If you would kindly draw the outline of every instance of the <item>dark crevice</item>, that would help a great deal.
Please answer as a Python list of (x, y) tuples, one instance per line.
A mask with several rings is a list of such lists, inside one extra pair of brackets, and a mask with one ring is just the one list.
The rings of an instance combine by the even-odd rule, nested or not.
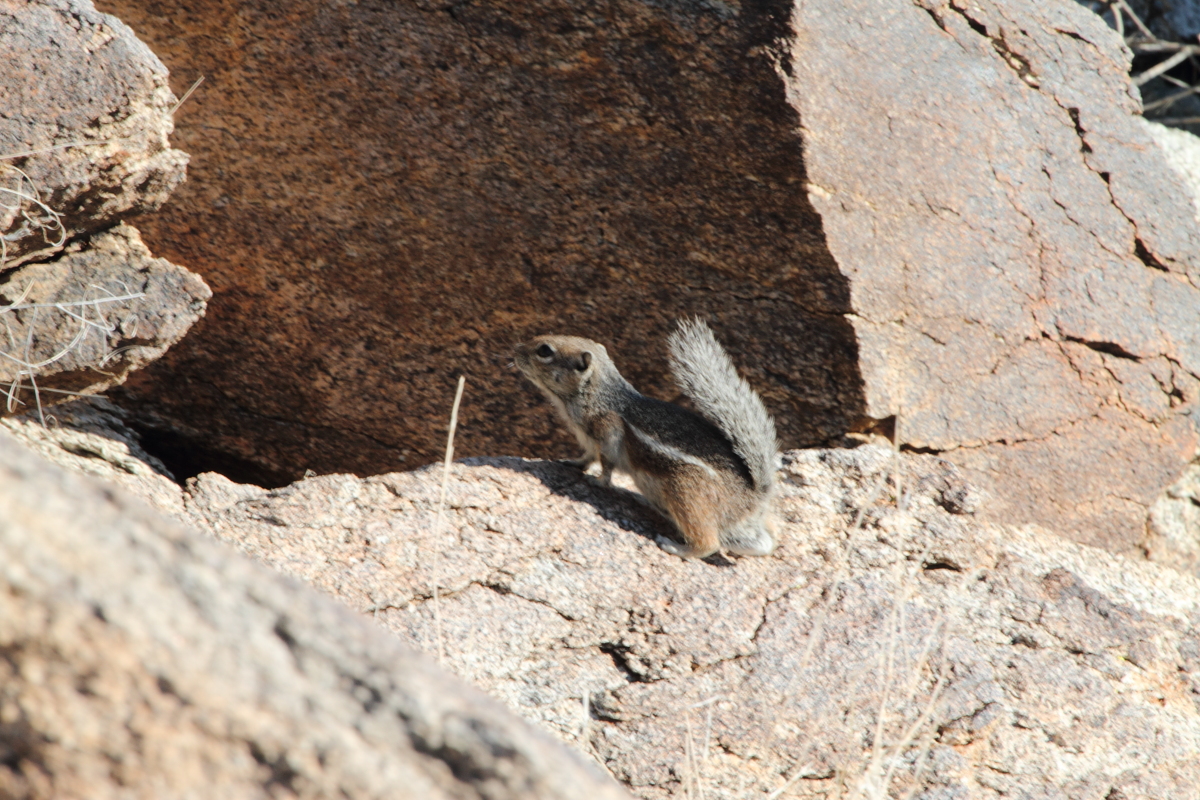
[(1145, 245), (1141, 238), (1137, 237), (1135, 240), (1135, 254), (1138, 258), (1145, 266), (1165, 272), (1170, 271), (1149, 250)]
[(273, 632), (286, 646), (293, 656), (293, 658), (297, 658), (300, 647), (298, 642), (288, 629), (288, 621), (286, 617), (280, 617), (273, 628)]
[(276, 786), (282, 787), (294, 794), (300, 794), (300, 788), (295, 784), (300, 774), (287, 763), (286, 754), (280, 754), (274, 758), (268, 757), (256, 742), (250, 741), (248, 744), (250, 753), (256, 762), (267, 769), (270, 773), (263, 785), (264, 790)]
[(383, 695), (379, 690), (363, 681), (362, 679), (352, 675), (343, 675), (344, 679), (350, 684), (350, 695), (357, 700), (365, 713), (372, 714), (383, 704)]
[(632, 669), (627, 661), (630, 649), (626, 646), (611, 642), (600, 644), (599, 650), (611, 658), (615, 667), (621, 672), (630, 683), (649, 683), (646, 677)]
[(1017, 634), (1012, 637), (1010, 641), (1013, 646), (1023, 646), (1032, 649), (1039, 649), (1039, 644), (1031, 637), (1025, 634)]
[(995, 36), (989, 34), (985, 25), (968, 14), (966, 9), (959, 8), (952, 4), (948, 7), (960, 15), (973, 31), (989, 40), (995, 50), (1009, 67), (1014, 70), (1022, 81), (1036, 88), (1037, 84), (1037, 77), (1029, 63), (1028, 59), (1012, 50), (1005, 39), (1002, 30)]
[(898, 448), (903, 452), (916, 454), (935, 455), (941, 455), (945, 450), (930, 447), (920, 446), (915, 446), (902, 443)]
[(21, 762), (27, 762), (35, 766), (39, 771), (49, 773), (43, 753), (47, 741), (22, 715), (13, 722), (0, 723), (0, 769), (8, 769), (19, 774), (23, 771)]
[(1084, 43), (1091, 45), (1092, 43), (1084, 37), (1073, 31), (1056, 28), (1055, 32)]
[(1142, 361), (1140, 357), (1126, 350), (1120, 345), (1114, 342), (1092, 341), (1085, 340), (1080, 338), (1068, 336), (1064, 338), (1068, 341), (1081, 344), (1095, 351), (1116, 357), (1138, 362)]
[[(1086, 140), (1086, 133), (1082, 127), (1080, 121), (1080, 108), (1072, 107), (1066, 109), (1071, 119), (1080, 142), (1080, 149), (1082, 153), (1087, 154), (1091, 153), (1092, 149)], [(1101, 177), (1108, 183), (1108, 173), (1101, 173)]]
[(180, 694), (170, 679), (163, 675), (156, 676), (156, 683), (157, 687), (162, 694), (174, 697), (183, 705), (190, 705), (190, 702)]
[(961, 572), (963, 571), (961, 567), (945, 561), (936, 561), (924, 564), (923, 563), (922, 569), (926, 571), (946, 570), (956, 572)]
[(934, 9), (930, 8), (923, 8), (926, 12), (934, 21), (941, 30), (946, 31), (946, 26), (942, 18), (938, 15)]
[[(951, 7), (960, 14), (971, 28), (978, 34), (986, 38), (992, 38), (989, 35), (985, 26), (964, 12), (964, 10)], [(993, 38), (993, 43), (995, 46), (995, 41)]]
[(868, 417), (862, 417), (854, 421), (849, 427), (849, 432), (881, 436), (891, 441), (895, 441), (896, 419), (895, 414), (887, 417), (879, 419)]
[(135, 418), (131, 418), (128, 423), (138, 435), (141, 446), (149, 454), (159, 459), (180, 485), (203, 472), (217, 472), (237, 483), (256, 485), (268, 489), (280, 488), (288, 485), (293, 481), (291, 476), (251, 460), (242, 458), (205, 441), (191, 437), (177, 431), (143, 425)]

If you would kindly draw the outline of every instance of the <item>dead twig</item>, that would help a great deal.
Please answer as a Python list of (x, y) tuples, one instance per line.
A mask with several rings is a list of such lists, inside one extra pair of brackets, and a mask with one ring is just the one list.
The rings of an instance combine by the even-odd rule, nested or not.
[(1200, 46), (1186, 45), (1172, 56), (1159, 63), (1133, 78), (1134, 85), (1139, 87), (1168, 71), (1200, 51)]
[(432, 600), (438, 661), (443, 664), (445, 660), (445, 649), (440, 616), (440, 556), (441, 550), (440, 541), (444, 520), (444, 512), (447, 495), (450, 470), (453, 459), (455, 433), (457, 424), (459, 408), (465, 384), (465, 376), (459, 376), (451, 414), (438, 503), (436, 510), (433, 532), (434, 554)]

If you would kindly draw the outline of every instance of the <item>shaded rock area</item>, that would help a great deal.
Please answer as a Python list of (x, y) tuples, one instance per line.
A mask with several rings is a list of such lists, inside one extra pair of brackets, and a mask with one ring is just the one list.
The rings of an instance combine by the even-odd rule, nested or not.
[[(856, 449), (788, 453), (782, 477), (780, 550), (772, 558), (686, 562), (662, 552), (652, 541), (667, 525), (627, 492), (597, 488), (572, 467), (517, 459), (473, 459), (453, 465), (444, 527), (435, 529), (440, 469), (372, 477), (322, 476), (270, 491), (205, 473), (191, 482), (181, 498), (182, 517), (278, 570), (306, 581), (376, 620), (594, 759), (641, 797), (813, 797), (856, 791), (866, 796), (980, 797), (1191, 798), (1200, 772), (1200, 581), (1146, 561), (1131, 561), (1027, 527), (1001, 527), (974, 519), (989, 502), (946, 461), (867, 444)], [(79, 418), (102, 418), (109, 412), (92, 400)]]
[(221, 2), (106, 2), (100, 5), (128, 22), (168, 64), (180, 90), (203, 73), (207, 81), (181, 111), (175, 140), (193, 156), (189, 181), (143, 231), (153, 249), (200, 272), (216, 292), (206, 321), (156, 368), (134, 379), (119, 401), (190, 446), (195, 464), (180, 475), (210, 468), (215, 451), (244, 459), (238, 478), (279, 485), (313, 471), (389, 472), (439, 459), (456, 374), (470, 375), (458, 448), (463, 455), (510, 453), (562, 457), (574, 447), (540, 406), (540, 395), (504, 368), (513, 342), (554, 330), (602, 340), (633, 384), (666, 400), (678, 395), (666, 374), (666, 334), (680, 315), (704, 314), (777, 413), (781, 433), (791, 446), (827, 443), (853, 425), (862, 407), (846, 283), (822, 240), (820, 219), (807, 200), (797, 120), (775, 67), (788, 24), (790, 4), (590, 3), (455, 4)]
[(1140, 102), (1127, 76), (1130, 52), (1101, 19), (1075, 4), (1010, 0), (964, 3), (861, 1), (797, 6), (793, 94), (802, 121), (812, 200), (821, 213), (831, 251), (850, 280), (868, 415), (899, 418), (901, 442), (918, 449), (940, 451), (995, 496), (989, 512), (1002, 520), (1035, 520), (1077, 540), (1128, 553), (1141, 544), (1148, 506), (1197, 453), (1197, 424), (1186, 416), (1200, 399), (1200, 243), (1194, 199), (1179, 173), (1169, 166), (1139, 116)]
[(51, 465), (0, 433), (0, 655), (0, 796), (8, 798), (414, 797), (427, 798), (620, 798), (628, 795), (595, 768), (362, 618), (316, 593), (268, 571), (163, 517), (122, 492)]
[(869, 0), (833, 4), (539, 3), (516, 6), (355, 4), (178, 2), (164, 7), (107, 0), (173, 66), (181, 87), (201, 73), (210, 79), (185, 115), (180, 138), (195, 157), (192, 182), (146, 228), (153, 247), (200, 270), (215, 285), (214, 313), (193, 337), (121, 391), (183, 477), (220, 466), (235, 479), (280, 486), (310, 470), (379, 473), (436, 460), (456, 372), (470, 374), (459, 452), (565, 456), (573, 449), (530, 388), (503, 370), (512, 341), (550, 330), (602, 339), (636, 387), (668, 400), (663, 341), (674, 317), (704, 314), (776, 414), (786, 446), (836, 443), (848, 429), (892, 430), (912, 449), (941, 452), (996, 495), (995, 518), (1042, 523), (1078, 540), (1129, 553), (1142, 547), (1149, 507), (1197, 453), (1197, 426), (1184, 415), (1200, 398), (1200, 243), (1191, 196), (1138, 118), (1139, 100), (1128, 76), (1130, 52), (1098, 16), (1072, 3)]
[(153, 258), (135, 229), (121, 222), (126, 217), (158, 209), (185, 176), (187, 156), (168, 144), (175, 101), (162, 63), (117, 19), (97, 12), (89, 1), (50, 0), (28, 3), (0, 2), (0, 207), (0, 381), (5, 399), (0, 413), (16, 413), (112, 387), (171, 347), (203, 314), (210, 291), (199, 277), (165, 260)]

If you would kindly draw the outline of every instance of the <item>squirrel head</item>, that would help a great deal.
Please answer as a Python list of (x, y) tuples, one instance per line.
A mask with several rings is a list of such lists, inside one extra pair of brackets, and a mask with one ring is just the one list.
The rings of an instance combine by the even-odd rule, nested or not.
[(589, 392), (589, 388), (594, 385), (593, 378), (611, 368), (615, 370), (604, 346), (591, 340), (579, 337), (554, 335), (537, 337), (515, 348), (514, 361), (519, 370), (543, 391), (559, 399), (567, 400)]

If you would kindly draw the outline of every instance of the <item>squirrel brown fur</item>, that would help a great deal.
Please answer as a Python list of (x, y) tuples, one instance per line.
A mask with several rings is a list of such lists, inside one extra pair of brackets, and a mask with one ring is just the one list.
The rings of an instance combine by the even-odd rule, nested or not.
[(622, 377), (603, 345), (585, 338), (555, 335), (539, 336), (515, 348), (515, 365), (547, 396), (585, 451), (574, 463), (584, 469), (599, 460), (602, 484), (609, 485), (614, 468), (628, 474), (648, 501), (673, 521), (685, 541), (683, 545), (661, 536), (657, 542), (663, 549), (681, 556), (702, 558), (723, 550), (739, 555), (767, 555), (775, 548), (775, 524), (771, 509), (779, 454), (774, 423), (755, 391), (738, 375), (730, 359), (703, 320), (683, 320), (669, 338), (672, 375), (682, 391), (689, 396), (701, 414), (641, 394)]

